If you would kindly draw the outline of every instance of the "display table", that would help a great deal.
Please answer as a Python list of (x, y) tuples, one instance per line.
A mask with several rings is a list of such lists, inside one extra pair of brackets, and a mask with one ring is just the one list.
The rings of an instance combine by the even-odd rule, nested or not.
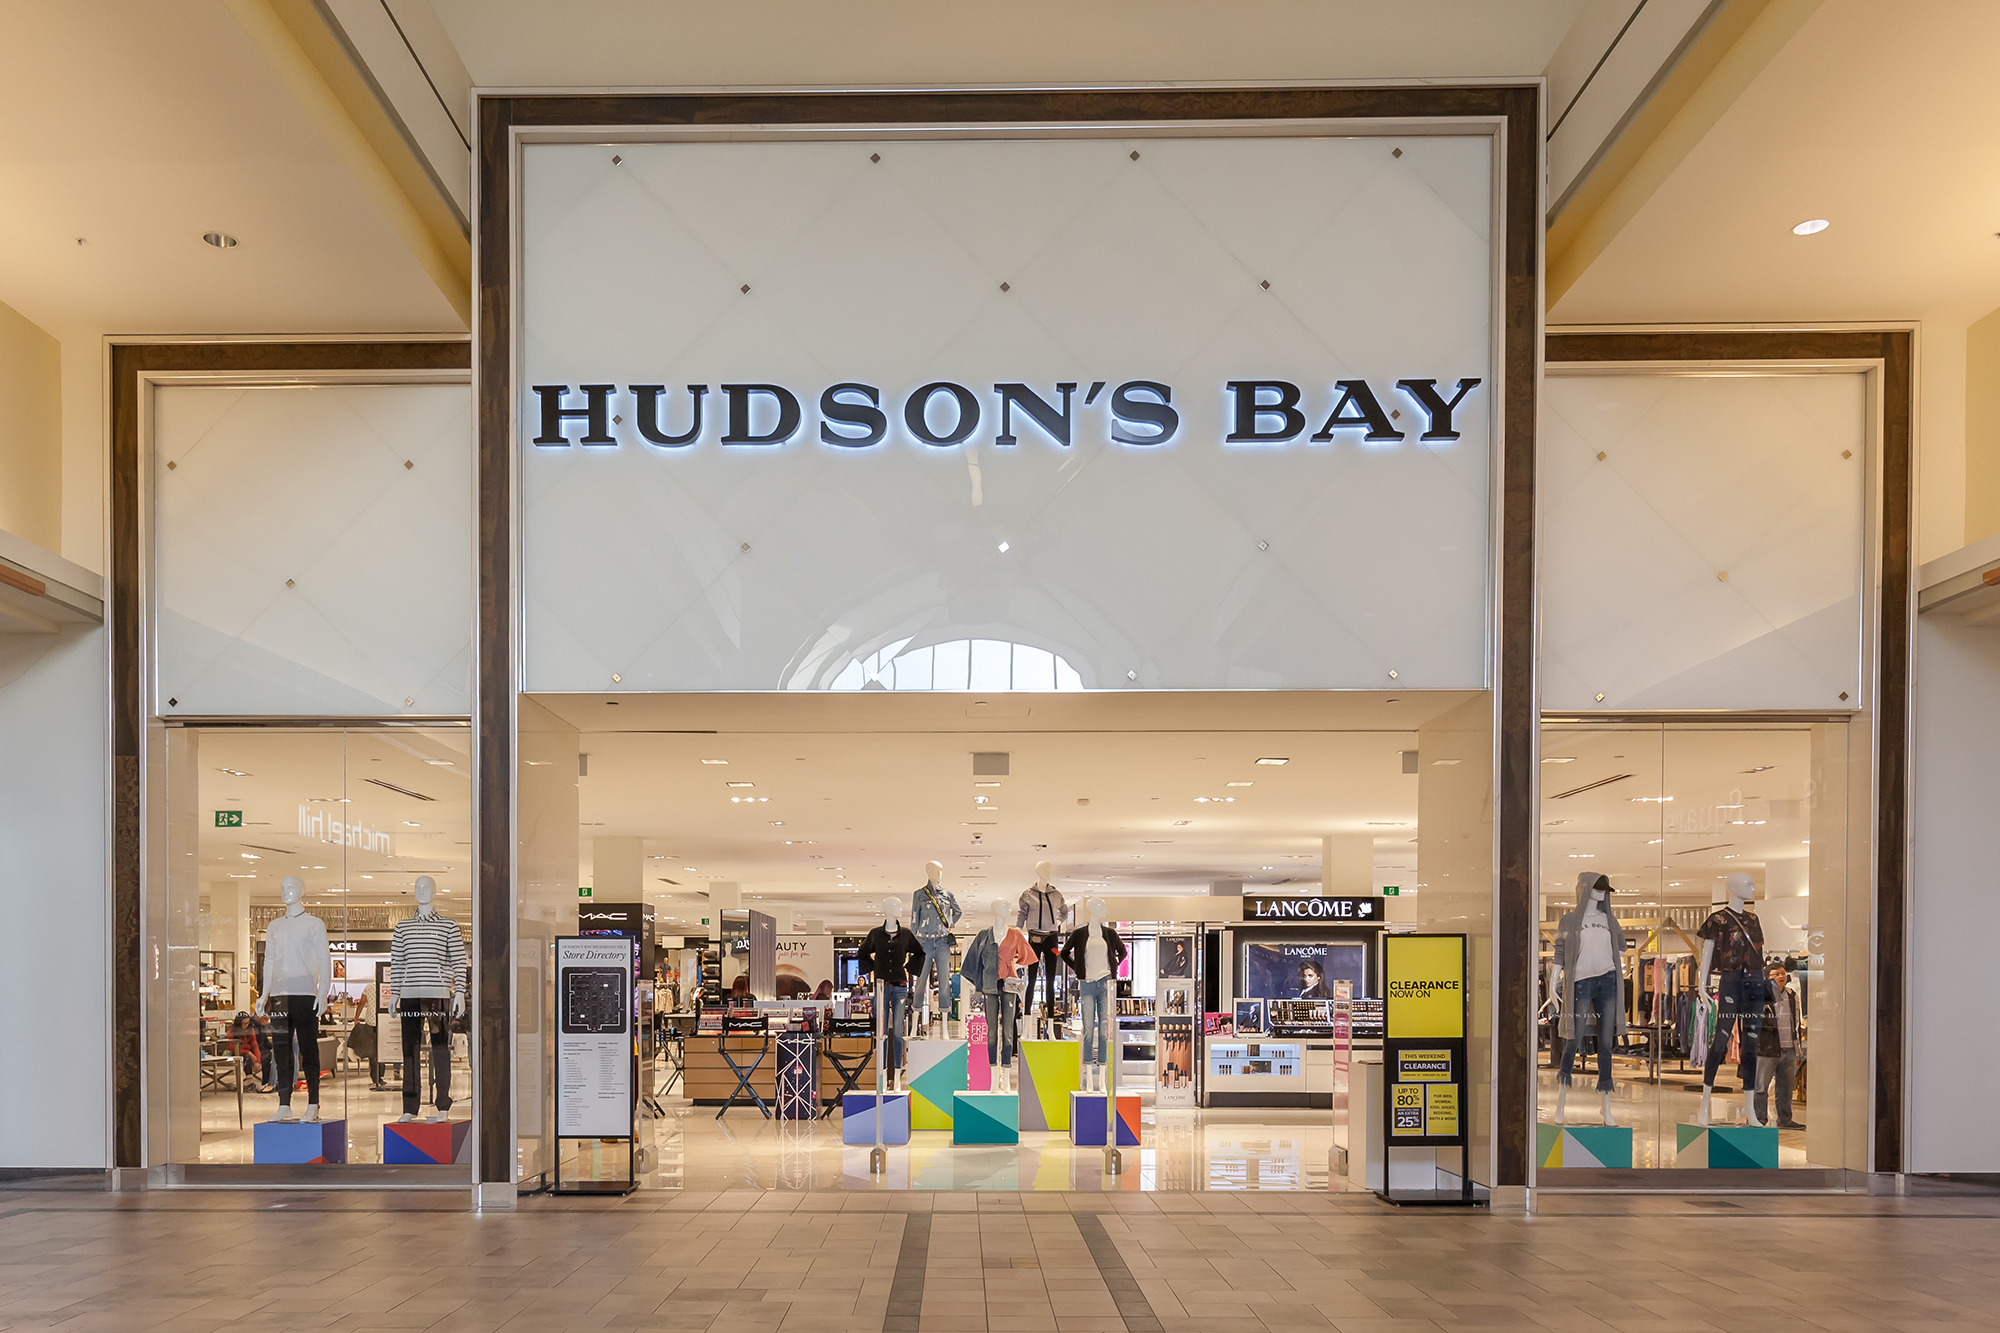
[[(1302, 1040), (1241, 1037), (1233, 1039), (1212, 1039), (1206, 1044), (1207, 1072), (1205, 1087), (1207, 1105), (1214, 1107), (1308, 1107), (1313, 1099), (1308, 1073), (1306, 1045)], [(1331, 1106), (1330, 1095), (1324, 1104)]]
[[(876, 1121), (877, 1099), (874, 1093), (847, 1092), (843, 1097), (842, 1141), (844, 1145), (871, 1146), (877, 1142)], [(880, 1142), (885, 1145), (907, 1145), (910, 1140), (910, 1096), (904, 1093), (889, 1093), (882, 1097)]]
[[(682, 1094), (699, 1106), (721, 1106), (737, 1091), (736, 1078), (722, 1058), (715, 1035), (706, 1035), (686, 1040), (682, 1054)], [(830, 1051), (857, 1058), (873, 1050), (873, 1036), (820, 1036), (819, 1041), (821, 1064), (817, 1077), (820, 1087), (841, 1088), (841, 1075), (826, 1058)], [(748, 1067), (764, 1044), (764, 1033), (729, 1034), (722, 1043), (737, 1063)], [(751, 1086), (769, 1102), (777, 1102), (777, 1062), (769, 1057), (750, 1077)], [(864, 1088), (872, 1086), (872, 1073), (861, 1081)]]
[(955, 1094), (967, 1089), (967, 1042), (940, 1040), (911, 1040), (907, 1044), (904, 1087), (911, 1095), (910, 1115), (912, 1130), (952, 1129)]

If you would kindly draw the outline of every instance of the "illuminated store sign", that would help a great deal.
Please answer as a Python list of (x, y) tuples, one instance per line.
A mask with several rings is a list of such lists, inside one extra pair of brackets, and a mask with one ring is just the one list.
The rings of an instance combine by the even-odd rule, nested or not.
[(1382, 900), (1376, 897), (1264, 896), (1245, 896), (1243, 900), (1242, 919), (1246, 921), (1282, 922), (1293, 921), (1351, 921), (1359, 923), (1379, 923), (1384, 921)]
[[(591, 383), (532, 385), (540, 405), (536, 447), (615, 446), (628, 404), (633, 427), (644, 442), (667, 450), (699, 443), (718, 422), (703, 410), (711, 386), (688, 385), (678, 415), (684, 429), (670, 429), (675, 393), (664, 385)], [(1376, 445), (1403, 442), (1410, 433), (1398, 427), (1402, 413), (1384, 407), (1384, 396), (1364, 378), (1334, 381), (1323, 414), (1309, 415), (1302, 386), (1283, 379), (1227, 380), (1227, 445), (1267, 445), (1352, 439)], [(1066, 449), (1071, 446), (1078, 415), (1074, 399), (1081, 381), (1056, 382), (1049, 398), (1024, 382), (994, 382), (990, 414), (976, 391), (952, 381), (935, 381), (910, 391), (902, 399), (899, 418), (911, 437), (934, 448), (961, 446), (990, 425), (995, 447), (1016, 446), (1016, 422), (1031, 423), (1043, 438)], [(1098, 407), (1105, 435), (1113, 443), (1143, 447), (1169, 444), (1183, 425), (1170, 385), (1155, 380), (1129, 380), (1106, 392), (1107, 380), (1090, 383), (1080, 408)], [(718, 386), (724, 407), (717, 442), (724, 446), (770, 446), (791, 443), (806, 423), (800, 393), (777, 383), (728, 383)], [(816, 437), (822, 444), (859, 450), (883, 443), (891, 430), (882, 390), (868, 383), (844, 382), (827, 387), (818, 395)], [(1436, 378), (1402, 378), (1393, 388), (1424, 417), (1421, 441), (1458, 441), (1453, 414), (1482, 380), (1462, 377), (1451, 390), (1441, 390)], [(1321, 420), (1317, 430), (1305, 435), (1312, 419)]]
[(336, 812), (315, 812), (310, 806), (302, 805), (298, 807), (297, 835), (314, 840), (394, 856), (391, 834), (360, 823), (343, 823)]

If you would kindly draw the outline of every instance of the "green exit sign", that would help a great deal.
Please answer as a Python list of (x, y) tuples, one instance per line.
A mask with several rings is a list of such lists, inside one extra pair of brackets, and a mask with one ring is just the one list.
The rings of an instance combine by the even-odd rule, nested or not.
[(592, 886), (580, 886), (578, 889), (578, 897), (581, 899), (587, 899), (592, 897)]
[(1383, 887), (1382, 892), (1383, 896), (1400, 896), (1400, 886), (1389, 885)]
[(234, 811), (216, 810), (214, 814), (214, 826), (220, 828), (239, 828), (243, 826), (243, 811)]

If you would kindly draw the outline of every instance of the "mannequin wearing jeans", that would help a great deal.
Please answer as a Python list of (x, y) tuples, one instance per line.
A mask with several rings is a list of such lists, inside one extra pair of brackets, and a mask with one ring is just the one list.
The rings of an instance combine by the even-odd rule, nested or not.
[(883, 901), (884, 922), (866, 936), (859, 953), (859, 969), (864, 977), (873, 977), (882, 981), (886, 1011), (883, 1016), (887, 1060), (884, 1064), (890, 1087), (895, 1087), (902, 1067), (905, 1046), (903, 1029), (908, 1015), (909, 985), (912, 971), (923, 963), (925, 952), (914, 933), (901, 923), (901, 903), (892, 897)]
[(1608, 877), (1594, 871), (1579, 875), (1577, 905), (1559, 921), (1555, 945), (1556, 987), (1562, 997), (1558, 1033), (1565, 1040), (1559, 1073), (1557, 1123), (1566, 1123), (1566, 1103), (1576, 1057), (1585, 1034), (1594, 1031), (1597, 1056), (1597, 1081), (1603, 1124), (1614, 1125), (1610, 1099), (1614, 1087), (1611, 1060), (1624, 1026), (1622, 983), (1623, 932), (1609, 904), (1611, 886)]
[(1036, 955), (1036, 963), (1030, 967), (1022, 1002), (1024, 1011), (1031, 1005), (1037, 973), (1044, 978), (1044, 1014), (1053, 1016), (1054, 1007), (1055, 963), (1060, 951), (1066, 907), (1062, 893), (1051, 886), (1052, 864), (1045, 861), (1036, 864), (1036, 883), (1020, 895), (1015, 925), (1024, 931)]
[(981, 997), (987, 1018), (987, 1059), (993, 1071), (993, 1092), (1011, 1091), (1013, 1057), (1018, 1047), (1017, 1016), (1020, 996), (1005, 986), (1009, 980), (1018, 980), (1021, 966), (1033, 962), (1034, 953), (1022, 931), (1007, 926), (1006, 916), (1011, 905), (1003, 898), (992, 899), (993, 926), (977, 935), (967, 949), (960, 972)]
[(1103, 922), (1106, 906), (1102, 898), (1092, 898), (1088, 904), (1089, 924), (1070, 935), (1060, 956), (1080, 980), (1079, 1017), (1082, 1033), (1082, 1058), (1090, 1073), (1090, 1091), (1105, 1090), (1104, 1070), (1114, 1023), (1111, 1002), (1115, 995), (1117, 969), (1128, 950), (1116, 932)]
[[(320, 1121), (318, 1019), (326, 1007), (331, 975), (327, 934), (323, 921), (304, 912), (302, 879), (288, 876), (281, 882), (281, 897), (287, 912), (266, 927), (265, 960), (266, 993), (274, 1021), (273, 1044), (276, 1049), (279, 1109), (272, 1119), (279, 1122), (294, 1120), (290, 1107), (294, 1078), (294, 1038), (306, 1078), (308, 1102), (303, 1119), (310, 1124)], [(267, 998), (260, 996), (255, 1009), (259, 1017), (266, 1013)]]
[(391, 947), (391, 1003), (400, 1020), (403, 1054), (401, 1122), (416, 1121), (421, 1089), (423, 1039), (426, 1024), (430, 1025), (430, 1046), (436, 1122), (446, 1119), (450, 1106), (450, 1021), (465, 1012), (466, 952), (458, 926), (434, 910), (435, 881), (423, 875), (415, 881), (416, 915), (396, 924)]
[(948, 1014), (944, 979), (949, 963), (951, 938), (950, 929), (958, 923), (962, 914), (954, 895), (942, 886), (944, 867), (939, 861), (926, 863), (926, 884), (912, 896), (912, 930), (924, 948), (924, 959), (915, 981), (915, 1001), (929, 1016), (929, 982), (934, 970), (939, 977), (940, 1009)]
[(1761, 1015), (1766, 996), (1761, 925), (1750, 907), (1755, 891), (1753, 877), (1738, 871), (1727, 879), (1728, 905), (1709, 915), (1697, 932), (1704, 940), (1698, 971), (1698, 985), (1705, 987), (1712, 962), (1718, 973), (1717, 1020), (1704, 1067), (1703, 1094), (1696, 1124), (1708, 1125), (1715, 1078), (1727, 1053), (1732, 1028), (1740, 1028), (1740, 1076), (1744, 1097), (1745, 1123), (1760, 1125), (1755, 1103), (1756, 1065)]

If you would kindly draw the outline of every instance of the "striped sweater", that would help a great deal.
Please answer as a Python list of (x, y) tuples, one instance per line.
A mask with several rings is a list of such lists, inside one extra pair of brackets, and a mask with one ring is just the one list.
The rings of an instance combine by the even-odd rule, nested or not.
[(450, 998), (462, 1001), (465, 991), (467, 955), (457, 924), (431, 910), (396, 923), (391, 956), (391, 997), (398, 1002), (404, 998)]

